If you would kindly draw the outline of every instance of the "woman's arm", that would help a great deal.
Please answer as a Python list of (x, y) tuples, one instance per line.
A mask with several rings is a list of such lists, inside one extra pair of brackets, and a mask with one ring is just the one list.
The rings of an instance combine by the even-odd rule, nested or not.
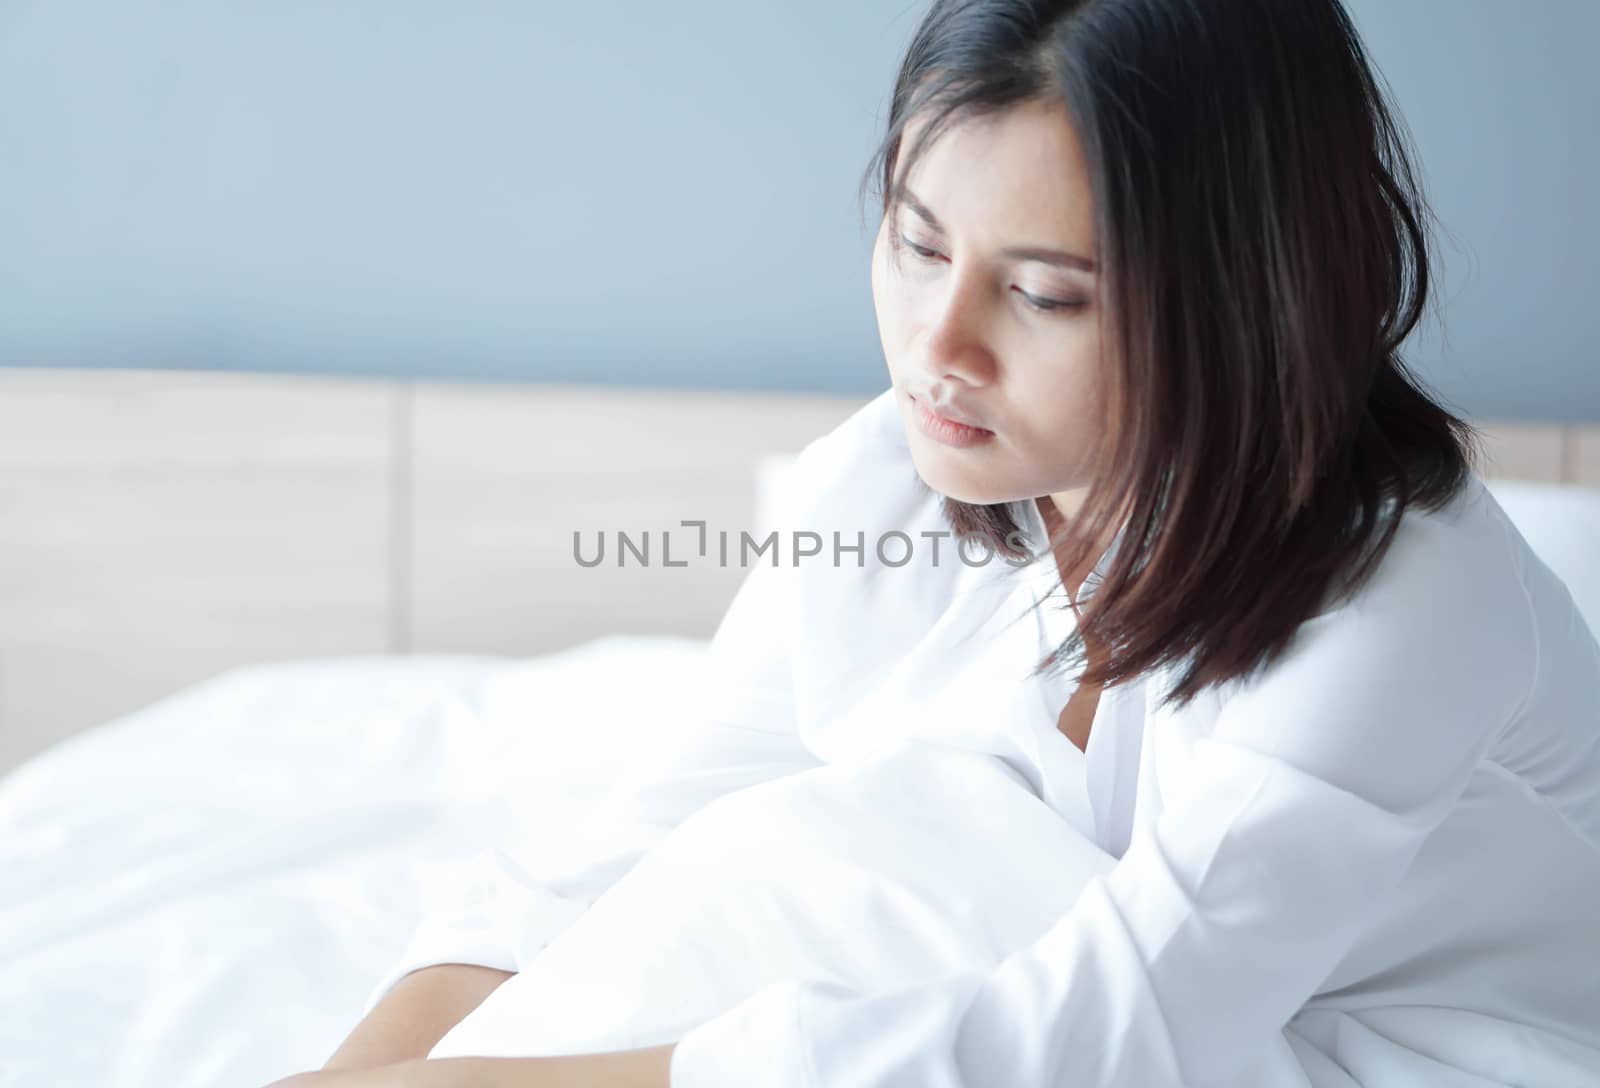
[[(359, 1017), (377, 1017), (370, 1046), (366, 1021), (333, 1059), (341, 1064), (375, 1054), (390, 1062), (425, 1054), (495, 986), (483, 981), (477, 991), (449, 998), (442, 1013), (433, 999), (422, 1000), (423, 1013), (403, 999), (396, 1014), (386, 1012), (391, 992), (404, 980), (439, 965), (474, 965), (492, 971), (496, 985), (576, 921), (599, 896), (623, 878), (644, 855), (696, 811), (725, 794), (820, 765), (799, 736), (793, 685), (792, 633), (796, 625), (796, 571), (772, 559), (747, 573), (697, 666), (697, 677), (684, 680), (685, 705), (660, 708), (658, 718), (670, 712), (677, 721), (655, 720), (638, 742), (648, 745), (609, 784), (550, 824), (526, 827), (513, 806), (495, 830), (496, 841), (457, 865), (424, 876), (432, 900), (404, 947), (370, 989)], [(409, 1051), (391, 1049), (388, 1040), (420, 1024), (433, 1032), (416, 1038)], [(585, 723), (554, 718), (528, 725), (553, 732)]]
[(398, 1075), (392, 1088), (669, 1088), (671, 1054), (676, 1044), (666, 1044), (653, 1047), (608, 1053), (545, 1057), (458, 1057), (406, 1063), (393, 1067)]
[(326, 1071), (362, 1069), (425, 1057), (435, 1044), (513, 973), (485, 966), (449, 963), (427, 967), (405, 975), (359, 1023), (322, 1068)]
[(417, 1059), (358, 1069), (331, 1069), (292, 1076), (272, 1083), (265, 1088), (670, 1088), (670, 1063), (675, 1044), (664, 1044), (648, 1048), (597, 1054), (531, 1057), (453, 1057), (435, 1060)]

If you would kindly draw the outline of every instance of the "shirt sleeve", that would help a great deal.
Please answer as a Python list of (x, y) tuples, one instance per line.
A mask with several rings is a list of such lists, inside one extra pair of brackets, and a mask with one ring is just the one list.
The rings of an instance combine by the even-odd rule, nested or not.
[(681, 1038), (672, 1060), (672, 1088), (755, 1082), (785, 1088), (897, 1088), (905, 1086), (1048, 1088), (1185, 1088), (1295, 1083), (1280, 1074), (1297, 1068), (1283, 1028), (1359, 940), (1377, 903), (1400, 882), (1424, 840), (1455, 804), (1487, 746), (1528, 699), (1538, 661), (1530, 607), (1519, 577), (1507, 568), (1429, 555), (1438, 539), (1396, 536), (1393, 557), (1350, 602), (1303, 623), (1283, 655), (1226, 699), (1208, 728), (1191, 730), (1180, 713), (1150, 721), (1164, 802), (1109, 873), (1093, 878), (1071, 908), (1040, 937), (990, 968), (950, 973), (892, 989), (862, 993), (828, 978), (798, 978), (770, 984)]
[(479, 964), (514, 973), (624, 875), (654, 845), (701, 807), (728, 793), (819, 764), (798, 737), (793, 682), (796, 571), (771, 551), (754, 559), (708, 645), (700, 676), (682, 689), (696, 692), (693, 707), (663, 707), (661, 739), (652, 744), (652, 758), (633, 760), (634, 768), (557, 826), (511, 830), (463, 864), (441, 867), (435, 906), (427, 909), (402, 952), (368, 994), (363, 1018), (403, 976), (422, 967), (443, 963)]

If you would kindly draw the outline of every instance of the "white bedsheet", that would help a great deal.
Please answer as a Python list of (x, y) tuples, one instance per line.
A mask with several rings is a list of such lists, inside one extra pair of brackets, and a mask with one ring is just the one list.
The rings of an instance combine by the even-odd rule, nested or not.
[(248, 1088), (321, 1065), (354, 1024), (372, 983), (399, 953), (441, 872), (480, 847), (491, 822), (509, 818), (533, 825), (599, 789), (620, 766), (669, 738), (681, 675), (704, 652), (704, 640), (663, 636), (617, 636), (528, 660), (450, 655), (313, 659), (239, 668), (39, 753), (0, 782), (0, 1086), (115, 1088)]

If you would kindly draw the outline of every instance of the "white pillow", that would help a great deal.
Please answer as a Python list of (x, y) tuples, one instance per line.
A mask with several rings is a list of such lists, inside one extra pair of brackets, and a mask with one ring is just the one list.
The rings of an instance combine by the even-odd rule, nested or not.
[(775, 522), (779, 512), (783, 507), (783, 496), (798, 454), (794, 453), (765, 455), (758, 461), (755, 471), (754, 534), (758, 539), (771, 529), (776, 528)]
[(1538, 557), (1565, 583), (1591, 630), (1600, 635), (1600, 490), (1574, 485), (1488, 479), (1485, 484)]

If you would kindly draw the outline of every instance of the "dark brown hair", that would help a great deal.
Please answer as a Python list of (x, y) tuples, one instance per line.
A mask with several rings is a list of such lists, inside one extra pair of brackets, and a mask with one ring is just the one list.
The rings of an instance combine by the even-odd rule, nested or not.
[[(1389, 105), (1347, 13), (1336, 0), (936, 0), (908, 46), (895, 85), (888, 128), (862, 183), (877, 181), (884, 216), (894, 214), (908, 169), (947, 125), (1034, 99), (1058, 101), (1067, 109), (1089, 166), (1094, 201), (1109, 410), (1107, 434), (1083, 508), (1039, 553), (1073, 571), (1096, 556), (1094, 544), (1120, 523), (1125, 536), (1069, 639), (1037, 667), (1084, 666), (1083, 684), (1116, 684), (1158, 666), (1183, 666), (1166, 698), (1181, 706), (1208, 687), (1246, 676), (1281, 653), (1301, 623), (1361, 586), (1383, 556), (1407, 507), (1440, 508), (1459, 492), (1481, 454), (1476, 431), (1430, 398), (1397, 353), (1430, 302), (1429, 211), (1412, 167), (1403, 123)], [(976, 505), (945, 498), (944, 509), (957, 535), (976, 535), (1001, 552), (1017, 527), (1006, 504)], [(928, 118), (904, 157), (900, 145), (909, 120)]]

